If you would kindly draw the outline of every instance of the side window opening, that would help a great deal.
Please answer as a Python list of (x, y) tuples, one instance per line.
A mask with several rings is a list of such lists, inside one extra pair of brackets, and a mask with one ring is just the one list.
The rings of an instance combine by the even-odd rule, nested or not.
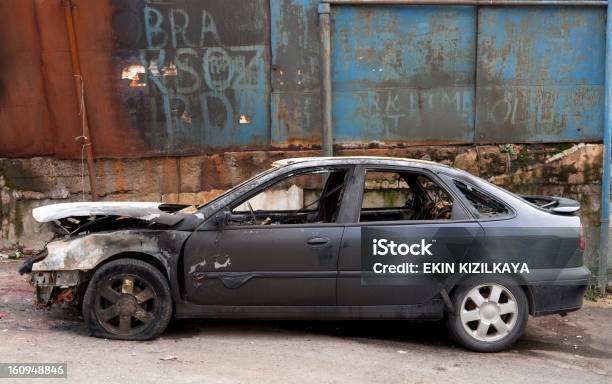
[(291, 175), (269, 186), (250, 198), (234, 205), (231, 210), (230, 225), (268, 225), (291, 224), (320, 223), (330, 223), (335, 222), (339, 211), (347, 173), (347, 169), (335, 169), (331, 170), (318, 170)]
[(453, 202), (451, 196), (436, 183), (430, 179), (422, 175), (417, 176), (418, 182), (427, 195), (430, 204), (427, 208), (431, 213), (432, 219), (440, 220), (447, 219), (451, 219), (453, 212)]
[(453, 218), (453, 201), (451, 196), (435, 182), (423, 175), (409, 172), (372, 170), (366, 173), (360, 218), (360, 222), (393, 221), (426, 220), (448, 220)]
[(509, 209), (502, 203), (482, 192), (476, 188), (470, 185), (457, 180), (454, 180), (455, 185), (467, 200), (482, 218), (502, 217), (510, 214)]

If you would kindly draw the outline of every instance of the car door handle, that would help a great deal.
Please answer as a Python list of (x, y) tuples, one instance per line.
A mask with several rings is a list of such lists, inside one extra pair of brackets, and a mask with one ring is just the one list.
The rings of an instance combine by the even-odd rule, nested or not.
[(324, 245), (328, 243), (329, 243), (329, 238), (321, 237), (313, 237), (307, 241), (307, 244), (315, 246)]

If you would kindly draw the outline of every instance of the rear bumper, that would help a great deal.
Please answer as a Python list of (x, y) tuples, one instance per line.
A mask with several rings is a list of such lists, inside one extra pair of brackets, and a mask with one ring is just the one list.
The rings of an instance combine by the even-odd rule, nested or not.
[(540, 269), (532, 270), (529, 275), (525, 277), (530, 296), (530, 313), (535, 316), (538, 316), (575, 311), (581, 308), (583, 303), (583, 298), (587, 288), (591, 274), (587, 267), (582, 267), (555, 269)]

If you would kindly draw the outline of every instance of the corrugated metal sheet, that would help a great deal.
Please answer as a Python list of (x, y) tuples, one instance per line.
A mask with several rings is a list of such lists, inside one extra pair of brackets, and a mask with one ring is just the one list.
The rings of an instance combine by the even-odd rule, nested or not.
[[(97, 1), (73, 0), (76, 32), (95, 156), (133, 157), (162, 154), (180, 155), (242, 146), (255, 147), (269, 145), (269, 113), (270, 28), (268, 0), (195, 1), (191, 0), (138, 1), (120, 0)], [(81, 149), (74, 139), (81, 134), (80, 108), (74, 92), (62, 0), (42, 0), (34, 2), (12, 0), (0, 2), (0, 27), (3, 31), (0, 94), (6, 94), (6, 100), (1, 100), (0, 121), (3, 137), (0, 141), (0, 154), (15, 156), (54, 154), (63, 157), (80, 157)]]
[(357, 142), (367, 140), (415, 142), (471, 142), (473, 138), (474, 112), (475, 29), (476, 25), (474, 8), (461, 6), (341, 6), (333, 8), (332, 53), (332, 72), (334, 135), (338, 142)]
[[(603, 121), (604, 9), (595, 7), (479, 6), (332, 5), (333, 126), (337, 144), (366, 144), (372, 141), (407, 144), (430, 143), (600, 141)], [(235, 149), (320, 145), (321, 138), (318, 0), (181, 0), (147, 1), (113, 0), (97, 1), (73, 0), (76, 33), (95, 156), (100, 157), (137, 157), (163, 154), (178, 155)], [(56, 155), (62, 157), (79, 157), (82, 149), (74, 138), (81, 135), (80, 104), (75, 95), (62, 0), (0, 1), (0, 156)]]

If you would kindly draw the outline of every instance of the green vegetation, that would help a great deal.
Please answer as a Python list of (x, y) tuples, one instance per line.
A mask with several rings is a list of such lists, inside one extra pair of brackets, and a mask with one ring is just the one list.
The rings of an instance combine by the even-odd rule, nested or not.
[(587, 288), (587, 290), (585, 294), (585, 298), (588, 300), (592, 301), (596, 301), (604, 296), (598, 284), (594, 283), (591, 283)]

